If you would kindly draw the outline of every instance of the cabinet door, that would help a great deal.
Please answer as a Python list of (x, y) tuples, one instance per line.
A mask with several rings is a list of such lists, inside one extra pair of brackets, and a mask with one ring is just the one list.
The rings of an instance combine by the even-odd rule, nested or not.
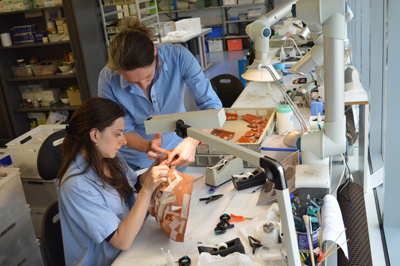
[(0, 147), (4, 147), (7, 142), (11, 141), (14, 137), (12, 132), (11, 125), (9, 120), (7, 111), (2, 93), (3, 91), (2, 85), (0, 84), (1, 89), (0, 92)]

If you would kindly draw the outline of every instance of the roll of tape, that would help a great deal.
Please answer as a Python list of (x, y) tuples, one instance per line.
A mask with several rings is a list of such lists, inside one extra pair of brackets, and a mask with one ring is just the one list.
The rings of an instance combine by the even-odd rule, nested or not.
[(223, 243), (219, 243), (217, 246), (218, 251), (219, 250), (223, 249), (227, 249), (228, 247), (226, 243), (222, 242)]

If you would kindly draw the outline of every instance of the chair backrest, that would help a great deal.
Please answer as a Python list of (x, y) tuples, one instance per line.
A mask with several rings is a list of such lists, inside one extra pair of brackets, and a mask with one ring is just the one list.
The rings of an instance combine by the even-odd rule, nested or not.
[(59, 213), (58, 200), (48, 207), (45, 213), (42, 221), (41, 234), (41, 242), (45, 259), (48, 266), (64, 266), (65, 264), (62, 235)]
[(47, 180), (51, 180), (55, 179), (60, 168), (62, 163), (62, 148), (61, 150), (62, 145), (60, 143), (56, 143), (59, 145), (54, 146), (54, 143), (61, 139), (65, 137), (66, 133), (65, 129), (54, 133), (47, 137), (39, 149), (37, 161), (37, 166), (38, 172), (41, 178)]
[(214, 90), (215, 90), (222, 103), (223, 107), (231, 107), (243, 90), (245, 88), (239, 78), (230, 74), (221, 74), (211, 79), (210, 81)]

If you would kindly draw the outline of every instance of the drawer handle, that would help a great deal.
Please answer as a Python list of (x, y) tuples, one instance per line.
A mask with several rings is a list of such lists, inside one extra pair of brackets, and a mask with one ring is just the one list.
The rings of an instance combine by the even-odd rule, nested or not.
[(20, 263), (15, 266), (20, 266), (24, 264), (26, 262), (26, 258), (24, 258)]
[(0, 237), (2, 237), (16, 226), (16, 223), (15, 222), (12, 224), (0, 234)]
[(28, 181), (28, 184), (33, 185), (44, 185), (44, 182), (36, 181)]
[(27, 142), (32, 139), (32, 136), (29, 136), (24, 139), (20, 141), (20, 144), (23, 144)]

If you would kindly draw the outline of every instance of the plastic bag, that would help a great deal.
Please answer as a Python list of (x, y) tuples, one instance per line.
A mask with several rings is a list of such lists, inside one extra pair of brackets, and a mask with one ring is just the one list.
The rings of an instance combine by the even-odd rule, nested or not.
[(156, 218), (156, 220), (166, 234), (173, 240), (177, 242), (184, 242), (184, 237), (189, 216), (189, 212), (191, 197), (193, 186), (193, 176), (187, 175), (179, 172), (172, 168), (167, 174), (167, 181), (160, 184), (155, 191), (152, 196), (149, 209), (149, 213)]
[(49, 115), (47, 120), (46, 125), (58, 125), (64, 122), (68, 119), (69, 114), (67, 110), (61, 110), (59, 111), (54, 111), (56, 112), (51, 111), (50, 110)]

